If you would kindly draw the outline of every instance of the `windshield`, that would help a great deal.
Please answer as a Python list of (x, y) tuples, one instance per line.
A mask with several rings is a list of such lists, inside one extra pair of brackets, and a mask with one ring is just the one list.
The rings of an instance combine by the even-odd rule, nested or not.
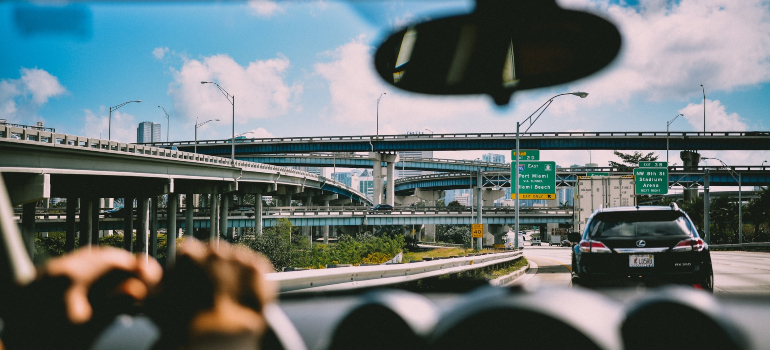
[(664, 211), (642, 211), (640, 212), (632, 212), (600, 213), (595, 216), (588, 229), (589, 237), (593, 238), (608, 237), (636, 237), (689, 235), (691, 231), (689, 223), (685, 216), (678, 212)]

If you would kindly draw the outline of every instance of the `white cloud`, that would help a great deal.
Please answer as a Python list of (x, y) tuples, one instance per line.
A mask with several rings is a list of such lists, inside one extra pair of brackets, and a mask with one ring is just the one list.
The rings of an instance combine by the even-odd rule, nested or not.
[(303, 91), (302, 84), (287, 84), (284, 77), (290, 65), (289, 59), (282, 56), (273, 59), (249, 62), (244, 68), (227, 55), (215, 55), (198, 60), (186, 60), (180, 70), (172, 70), (174, 80), (169, 86), (168, 94), (173, 98), (176, 112), (191, 121), (197, 118), (203, 120), (216, 118), (224, 121), (232, 119), (232, 106), (214, 84), (201, 85), (201, 81), (211, 81), (216, 82), (229, 93), (235, 96), (235, 114), (236, 124), (245, 124), (254, 119), (264, 119), (288, 114), (296, 109), (296, 101)]
[(68, 90), (59, 82), (58, 78), (44, 70), (36, 68), (20, 68), (20, 79), (6, 79), (0, 80), (0, 112), (3, 118), (13, 123), (26, 124), (30, 124), (42, 119), (37, 113), (40, 107), (48, 102), (49, 99), (55, 97), (65, 94)]
[(168, 52), (169, 52), (169, 48), (167, 47), (156, 47), (152, 52), (153, 56), (157, 59), (159, 60), (163, 59)]
[(285, 10), (274, 1), (266, 0), (251, 0), (248, 2), (248, 6), (251, 10), (251, 13), (256, 16), (261, 17), (268, 18), (273, 16), (279, 13), (285, 12)]
[(623, 37), (623, 49), (615, 64), (606, 73), (590, 79), (583, 87), (594, 95), (591, 103), (596, 104), (607, 102), (626, 102), (633, 96), (651, 100), (682, 100), (700, 93), (700, 84), (704, 84), (707, 90), (729, 91), (739, 87), (756, 85), (770, 80), (770, 13), (767, 2), (760, 0), (684, 0), (676, 2), (655, 0), (643, 1), (637, 8), (621, 6), (608, 1), (572, 0), (562, 0), (564, 6), (601, 12), (617, 25)]
[(136, 134), (138, 123), (134, 115), (113, 111), (111, 117), (111, 128), (108, 110), (104, 105), (98, 114), (88, 109), (84, 110), (85, 123), (79, 134), (88, 137), (106, 139), (111, 138), (112, 141), (117, 141), (127, 143), (133, 143), (137, 141)]
[[(444, 132), (442, 125), (448, 125), (455, 119), (470, 115), (481, 116), (490, 113), (490, 100), (486, 97), (429, 97), (422, 95), (401, 92), (385, 84), (373, 69), (371, 62), (374, 48), (363, 43), (364, 37), (360, 37), (335, 49), (322, 54), (328, 61), (315, 64), (314, 71), (326, 81), (331, 98), (330, 106), (320, 113), (321, 117), (344, 126), (353, 133), (362, 134), (374, 134), (376, 130), (376, 119), (379, 112), (379, 134), (397, 134), (409, 131), (422, 131), (427, 127), (437, 133)], [(383, 96), (377, 110), (377, 99), (384, 92), (388, 93)], [(439, 120), (443, 121), (440, 126), (435, 123)]]
[[(705, 117), (706, 121), (706, 131), (745, 131), (750, 130), (748, 126), (740, 117), (737, 113), (727, 113), (724, 105), (718, 100), (714, 101), (706, 99)], [(703, 130), (704, 114), (704, 109), (703, 104), (696, 104), (690, 103), (679, 111), (697, 131)]]
[(249, 131), (242, 135), (248, 138), (274, 138), (275, 136), (264, 128), (260, 127)]

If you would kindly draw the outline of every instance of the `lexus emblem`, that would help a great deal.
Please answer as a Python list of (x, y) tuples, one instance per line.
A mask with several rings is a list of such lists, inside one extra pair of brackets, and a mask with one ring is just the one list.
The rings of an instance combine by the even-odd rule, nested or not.
[(638, 240), (636, 243), (637, 247), (638, 247), (642, 248), (646, 246), (646, 241), (644, 240)]

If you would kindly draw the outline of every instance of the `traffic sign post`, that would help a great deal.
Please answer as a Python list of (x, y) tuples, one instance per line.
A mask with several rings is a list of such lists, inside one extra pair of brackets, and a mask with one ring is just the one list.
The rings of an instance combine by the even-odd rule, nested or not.
[(483, 224), (472, 224), (472, 238), (483, 238)]
[[(519, 158), (517, 158), (521, 161), (536, 161), (540, 160), (539, 154), (540, 150), (519, 150)], [(512, 150), (511, 157), (512, 161), (516, 161), (516, 150)]]
[[(635, 195), (660, 195), (668, 193), (668, 167), (641, 167), (634, 169), (635, 183)], [(664, 162), (640, 162), (640, 166), (644, 163), (659, 163), (654, 165), (667, 164)]]
[[(524, 161), (519, 163), (519, 186), (518, 191), (519, 195), (519, 199), (556, 200), (555, 162), (551, 161)], [(515, 176), (512, 171), (512, 178)], [(516, 197), (513, 193), (511, 197)]]

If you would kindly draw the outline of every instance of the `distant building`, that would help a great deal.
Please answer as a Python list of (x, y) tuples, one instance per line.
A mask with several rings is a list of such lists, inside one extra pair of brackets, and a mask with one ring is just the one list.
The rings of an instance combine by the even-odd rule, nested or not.
[(161, 124), (146, 121), (139, 124), (137, 130), (137, 143), (144, 143), (161, 142)]
[(354, 172), (340, 172), (333, 174), (332, 178), (335, 180), (355, 189), (359, 188), (359, 176)]
[[(460, 205), (467, 206), (469, 206), (470, 199), (468, 193), (463, 193), (465, 194), (457, 195), (454, 197), (453, 201), (457, 201)], [(448, 203), (447, 203), (445, 204), (450, 204)]]
[(482, 159), (484, 162), (493, 163), (505, 163), (505, 155), (489, 153), (482, 155)]

